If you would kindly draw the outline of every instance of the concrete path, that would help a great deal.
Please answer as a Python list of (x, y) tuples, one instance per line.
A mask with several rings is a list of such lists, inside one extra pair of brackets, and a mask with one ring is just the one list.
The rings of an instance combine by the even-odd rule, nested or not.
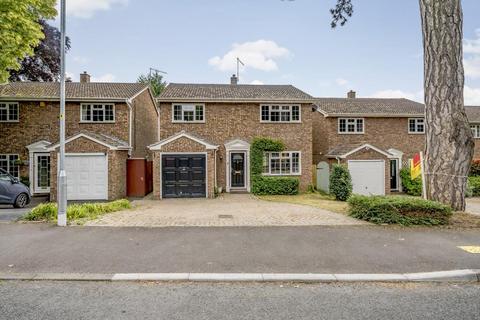
[(426, 320), (478, 319), (480, 314), (480, 286), (473, 284), (294, 284), (261, 284), (253, 283), (231, 284), (151, 283), (63, 282), (9, 281), (0, 283), (0, 318), (11, 319), (167, 319), (183, 320), (238, 319), (271, 319), (280, 320), (303, 319), (309, 320), (326, 319), (346, 319), (367, 320), (378, 319), (401, 320), (421, 319)]
[(467, 198), (466, 201), (466, 212), (476, 215), (480, 215), (480, 197), (475, 197), (473, 198)]
[(202, 226), (206, 227), (219, 226), (284, 226), (347, 225), (364, 225), (368, 223), (339, 214), (309, 206), (260, 200), (250, 194), (225, 194), (215, 199), (166, 199), (161, 201), (155, 200), (138, 200), (133, 202), (137, 209), (113, 213), (94, 221), (88, 222), (87, 225), (108, 226), (166, 227), (171, 226)]
[(350, 226), (286, 227), (164, 228), (57, 227), (44, 224), (0, 224), (0, 272), (22, 273), (222, 273), (407, 273), (480, 268), (480, 255), (462, 250), (458, 246), (480, 246), (480, 233), (477, 229), (465, 230), (415, 228), (398, 228), (374, 226)]

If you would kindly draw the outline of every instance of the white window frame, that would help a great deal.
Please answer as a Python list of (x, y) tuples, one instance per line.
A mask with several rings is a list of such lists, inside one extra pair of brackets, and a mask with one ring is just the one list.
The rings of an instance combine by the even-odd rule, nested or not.
[(470, 124), (470, 128), (472, 131), (473, 137), (476, 139), (480, 139), (480, 123), (472, 123)]
[[(114, 103), (98, 103), (92, 102), (94, 103), (81, 103), (80, 106), (80, 123), (115, 123), (116, 118), (115, 105)], [(106, 111), (105, 106), (112, 106), (113, 118), (113, 120), (94, 121), (93, 118), (93, 107), (94, 105), (98, 106), (102, 106), (103, 113), (103, 117), (105, 120), (105, 113)], [(90, 106), (90, 119), (92, 120), (84, 120), (82, 111), (84, 106)]]
[[(260, 117), (259, 118), (261, 123), (301, 123), (302, 121), (302, 110), (301, 105), (297, 104), (261, 104), (259, 108)], [(281, 109), (279, 110), (280, 114), (280, 120), (281, 118), (282, 107), (288, 107), (288, 110), (284, 110), (282, 111), (288, 111), (288, 112), (290, 116), (290, 121), (272, 121), (271, 118), (272, 106), (277, 106)], [(269, 120), (263, 120), (262, 113), (263, 106), (264, 107), (268, 107), (269, 116)], [(293, 111), (293, 107), (298, 107), (299, 116), (299, 120), (292, 120)]]
[[(408, 133), (411, 134), (425, 134), (426, 125), (425, 118), (408, 118), (407, 127), (408, 125)], [(423, 121), (422, 126), (423, 124), (423, 131), (421, 132), (418, 131), (418, 125), (417, 121), (419, 120), (421, 120)], [(410, 121), (411, 121), (414, 120), (415, 122), (415, 131), (411, 131), (410, 126)]]
[[(302, 173), (302, 156), (300, 151), (282, 151), (278, 152), (264, 152), (264, 158), (267, 153), (269, 155), (268, 160), (268, 172), (263, 172), (261, 173), (265, 176), (300, 176)], [(290, 169), (289, 173), (272, 173), (272, 168), (271, 164), (272, 156), (275, 153), (279, 153), (280, 155), (279, 157), (274, 159), (282, 159), (282, 155), (283, 153), (287, 153), (289, 154), (290, 164)], [(298, 172), (294, 173), (292, 173), (292, 165), (293, 167), (292, 155), (295, 153), (299, 154), (298, 155)], [(281, 170), (281, 160), (280, 162), (280, 172)], [(262, 166), (262, 171), (263, 169), (263, 164)]]
[(18, 165), (12, 165), (14, 166), (18, 167), (17, 168), (18, 175), (16, 176), (12, 174), (10, 170), (11, 162), (10, 157), (12, 156), (16, 156), (18, 161), (19, 158), (20, 160), (20, 155), (18, 154), (0, 154), (1, 157), (6, 156), (7, 158), (7, 164), (6, 171), (11, 175), (17, 178), (20, 178), (20, 166)]
[[(337, 123), (337, 130), (338, 134), (364, 134), (365, 132), (365, 119), (363, 118), (349, 118), (341, 117), (343, 118), (338, 118)], [(354, 129), (356, 129), (352, 132), (348, 132), (348, 122), (353, 120), (354, 122)], [(340, 131), (340, 124), (341, 120), (345, 120), (346, 122), (346, 128), (345, 126), (346, 131)], [(362, 122), (362, 131), (358, 131), (357, 129), (358, 121), (361, 120)]]
[[(187, 104), (183, 103), (172, 103), (171, 112), (171, 119), (172, 123), (205, 123), (206, 115), (206, 109), (205, 104), (199, 103), (191, 103)], [(193, 107), (193, 113), (194, 111), (193, 117), (193, 121), (188, 121), (184, 120), (184, 107)], [(182, 111), (182, 119), (180, 120), (175, 120), (174, 116), (174, 112), (175, 106), (181, 106), (182, 108), (181, 113)], [(201, 106), (203, 110), (203, 119), (201, 120), (196, 120), (196, 108), (197, 106)]]
[[(17, 123), (19, 122), (20, 114), (20, 110), (19, 103), (17, 102), (6, 102), (0, 101), (0, 105), (3, 104), (6, 106), (4, 108), (0, 107), (0, 108), (4, 109), (5, 108), (6, 110), (7, 120), (0, 120), (0, 122), (5, 123), (9, 122), (12, 123)], [(10, 120), (10, 107), (11, 105), (15, 105), (17, 109), (17, 119)]]

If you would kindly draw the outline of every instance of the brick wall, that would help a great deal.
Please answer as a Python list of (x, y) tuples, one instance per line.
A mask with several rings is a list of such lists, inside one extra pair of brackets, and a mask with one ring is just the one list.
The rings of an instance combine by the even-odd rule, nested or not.
[(158, 141), (158, 116), (155, 104), (148, 90), (145, 90), (133, 100), (134, 111), (133, 132), (133, 145), (132, 156), (139, 158), (147, 158), (151, 157), (150, 153), (146, 147)]
[(259, 136), (283, 140), (288, 151), (301, 151), (302, 157), (301, 161), (302, 173), (300, 180), (300, 189), (305, 191), (312, 182), (312, 116), (311, 105), (305, 104), (301, 106), (302, 123), (260, 123), (260, 104), (236, 103), (205, 103), (205, 123), (172, 123), (172, 103), (161, 103), (161, 115), (160, 134), (162, 140), (183, 130), (196, 135), (219, 147), (217, 155), (217, 184), (225, 190), (226, 184), (226, 153), (224, 143), (236, 139), (240, 139), (250, 143), (254, 137)]

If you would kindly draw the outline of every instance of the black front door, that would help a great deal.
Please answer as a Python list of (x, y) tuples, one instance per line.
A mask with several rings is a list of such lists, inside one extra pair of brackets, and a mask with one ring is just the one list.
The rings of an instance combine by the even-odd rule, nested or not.
[(390, 160), (390, 189), (393, 190), (398, 190), (398, 159), (394, 159)]
[(230, 158), (231, 156), (231, 187), (234, 188), (245, 188), (245, 153), (231, 153)]
[(205, 155), (162, 155), (162, 197), (167, 198), (192, 197), (206, 197), (206, 162)]

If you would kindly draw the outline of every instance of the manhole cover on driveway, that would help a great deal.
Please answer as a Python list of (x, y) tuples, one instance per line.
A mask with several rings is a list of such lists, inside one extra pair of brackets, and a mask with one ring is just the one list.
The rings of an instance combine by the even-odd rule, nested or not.
[(233, 215), (218, 215), (218, 218), (223, 219), (233, 219)]

